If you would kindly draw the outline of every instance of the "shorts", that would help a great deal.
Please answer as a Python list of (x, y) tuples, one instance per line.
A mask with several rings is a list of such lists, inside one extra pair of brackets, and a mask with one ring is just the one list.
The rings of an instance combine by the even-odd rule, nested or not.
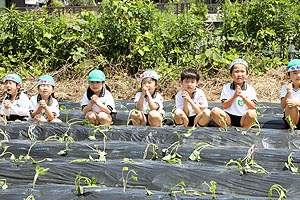
[[(284, 115), (283, 119), (285, 123), (286, 127), (286, 128), (290, 128), (290, 126), (286, 120), (285, 119), (285, 113), (284, 111)], [(300, 129), (300, 118), (298, 122), (296, 125), (297, 128)], [(300, 109), (299, 111), (299, 117), (300, 115)]]
[[(144, 113), (143, 113), (146, 118), (146, 126), (150, 126), (148, 118), (148, 114)], [(133, 125), (133, 123), (131, 119), (130, 122), (129, 121), (128, 125)], [(163, 114), (161, 114), (162, 116), (163, 118)]]
[(240, 127), (241, 127), (241, 124), (240, 124), (242, 116), (238, 116), (234, 115), (231, 114), (226, 112), (230, 117), (231, 121), (231, 126)]
[[(27, 116), (12, 115), (8, 115), (7, 117), (6, 115), (6, 120), (9, 121), (13, 121), (18, 120), (23, 121), (27, 121)], [(1, 115), (1, 117), (4, 117), (4, 115)]]

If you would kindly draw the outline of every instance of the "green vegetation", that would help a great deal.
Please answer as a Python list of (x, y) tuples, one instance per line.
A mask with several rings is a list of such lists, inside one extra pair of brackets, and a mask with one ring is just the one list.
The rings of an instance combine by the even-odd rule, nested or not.
[[(233, 59), (242, 57), (250, 63), (250, 70), (259, 75), (273, 68), (287, 63), (292, 52), (288, 48), (291, 44), (295, 44), (295, 49), (299, 49), (299, 21), (298, 2), (293, 0), (268, 0), (264, 1), (256, 0), (238, 1), (234, 2), (226, 1), (222, 4), (223, 26), (216, 29), (211, 28), (205, 23), (207, 10), (205, 6), (200, 6), (201, 1), (191, 5), (189, 11), (174, 16), (174, 7), (168, 5), (168, 10), (162, 12), (157, 9), (152, 1), (128, 0), (114, 0), (105, 2), (100, 8), (101, 12), (82, 11), (80, 14), (60, 16), (48, 13), (46, 9), (38, 9), (34, 11), (21, 13), (13, 8), (0, 14), (0, 75), (12, 70), (19, 70), (24, 76), (39, 75), (43, 72), (57, 71), (65, 66), (62, 70), (66, 71), (65, 75), (72, 73), (83, 74), (89, 66), (113, 67), (117, 66), (132, 74), (147, 68), (155, 68), (161, 75), (163, 84), (168, 79), (175, 78), (182, 68), (190, 66), (195, 67), (205, 75), (209, 75), (226, 68)], [(20, 69), (15, 69), (16, 65)]]

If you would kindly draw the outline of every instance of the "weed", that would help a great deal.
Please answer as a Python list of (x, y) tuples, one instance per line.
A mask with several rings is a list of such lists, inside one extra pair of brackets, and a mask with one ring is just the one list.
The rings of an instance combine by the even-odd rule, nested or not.
[(3, 190), (7, 189), (8, 187), (6, 183), (6, 179), (0, 179), (0, 186), (2, 189)]
[(293, 134), (295, 131), (295, 125), (294, 127), (293, 122), (290, 116), (291, 115), (289, 115), (285, 117), (285, 119), (287, 122), (290, 128), (290, 129), (292, 132)]
[[(137, 174), (133, 169), (129, 170), (128, 167), (123, 167), (122, 172), (123, 187), (123, 191), (125, 194), (126, 190), (127, 184), (130, 179), (134, 179), (132, 180), (138, 181), (137, 177), (133, 175), (137, 175)], [(128, 172), (127, 173), (125, 178), (124, 172)], [(130, 176), (132, 177), (129, 177), (130, 173), (135, 174)]]
[(151, 143), (152, 144), (148, 144), (145, 150), (144, 154), (143, 159), (146, 159), (147, 155), (147, 150), (148, 150), (150, 146), (152, 146), (153, 152), (153, 154), (150, 160), (153, 160), (158, 159), (158, 155), (156, 151), (158, 150), (158, 145)]
[[(235, 162), (232, 158), (226, 165), (225, 168), (232, 163), (236, 165), (229, 168), (235, 167), (241, 170), (241, 172), (240, 170), (241, 175), (245, 175), (248, 173), (265, 173), (269, 174), (265, 169), (256, 163), (253, 159), (254, 156), (253, 155), (255, 151), (255, 144), (253, 144), (250, 149), (249, 149), (247, 154), (245, 158), (241, 159), (242, 158), (238, 158)], [(254, 168), (258, 168), (258, 170), (252, 169)], [(243, 166), (243, 162), (245, 162), (244, 165), (246, 166)]]
[(49, 169), (50, 168), (46, 168), (46, 169), (42, 167), (38, 166), (36, 166), (36, 173), (34, 177), (33, 183), (33, 187), (32, 190), (34, 190), (36, 182), (39, 176), (40, 177), (41, 175), (45, 175), (45, 171), (46, 173)]
[[(97, 185), (96, 186), (97, 180), (97, 179), (93, 177), (91, 178), (93, 179), (91, 179), (87, 177), (81, 176), (81, 170), (77, 175), (75, 179), (75, 192), (76, 190), (77, 194), (82, 195), (84, 194), (84, 190), (85, 188), (98, 187), (103, 187), (105, 186)], [(86, 186), (81, 186), (81, 180), (84, 179), (84, 184), (86, 184)]]
[(214, 181), (210, 181), (210, 184), (212, 185), (210, 185), (204, 181), (202, 184), (203, 185), (204, 185), (208, 186), (209, 190), (212, 194), (212, 198), (215, 199), (216, 199), (216, 193), (215, 195), (216, 186), (216, 182)]
[[(97, 153), (92, 153), (89, 155), (89, 159), (78, 159), (71, 161), (70, 162), (70, 163), (77, 162), (102, 162), (106, 163), (106, 155), (105, 151), (101, 151), (98, 147), (99, 146), (95, 144), (94, 146), (95, 148), (92, 147), (86, 144), (89, 148), (95, 151)], [(98, 158), (94, 159), (92, 155), (94, 155), (94, 154), (98, 155)]]
[[(176, 185), (172, 188), (170, 189), (170, 193), (168, 194), (173, 195), (174, 195), (176, 200), (177, 200), (176, 193), (181, 193), (185, 195), (188, 194), (200, 196), (205, 196), (206, 194), (207, 193), (197, 191), (195, 190), (186, 190), (185, 187), (186, 186), (184, 182), (185, 181), (182, 181)], [(174, 190), (178, 187), (180, 187), (180, 190)]]
[(291, 152), (288, 157), (288, 161), (285, 163), (285, 167), (286, 169), (291, 171), (293, 174), (300, 175), (298, 172), (298, 167), (297, 167), (292, 163), (293, 159), (292, 156), (294, 153), (295, 152)]
[(199, 142), (201, 143), (199, 143), (194, 147), (194, 151), (192, 153), (189, 157), (189, 159), (195, 161), (200, 162), (201, 159), (200, 154), (202, 150), (206, 147), (216, 148), (216, 147), (207, 143)]
[(285, 200), (287, 198), (286, 193), (286, 189), (282, 187), (282, 186), (278, 184), (274, 184), (273, 187), (272, 185), (269, 191), (269, 200), (272, 198), (272, 191), (275, 190), (279, 196), (278, 200)]

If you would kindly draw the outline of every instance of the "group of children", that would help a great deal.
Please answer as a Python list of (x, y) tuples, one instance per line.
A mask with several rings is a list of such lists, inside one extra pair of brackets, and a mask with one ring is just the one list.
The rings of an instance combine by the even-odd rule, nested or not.
[[(251, 127), (257, 116), (255, 109), (258, 100), (254, 88), (245, 81), (249, 74), (247, 62), (241, 59), (235, 59), (230, 66), (230, 75), (233, 81), (224, 86), (220, 98), (223, 109), (216, 107), (211, 110), (208, 109), (208, 103), (204, 93), (201, 89), (197, 88), (200, 78), (197, 70), (190, 68), (184, 70), (181, 74), (180, 82), (182, 86), (182, 90), (177, 93), (175, 98), (176, 102), (176, 109), (174, 112), (174, 120), (176, 125), (191, 126), (206, 126), (211, 118), (218, 125), (222, 127), (227, 126), (234, 126), (247, 128)], [(59, 105), (53, 94), (55, 90), (55, 81), (51, 76), (47, 75), (41, 76), (38, 80), (38, 94), (29, 99), (21, 88), (21, 78), (16, 74), (10, 74), (4, 78), (6, 93), (7, 93), (2, 103), (1, 110), (2, 114), (0, 120), (6, 120), (10, 121), (30, 119), (45, 122), (62, 122), (59, 118)], [(100, 70), (93, 70), (88, 77), (89, 86), (82, 99), (82, 110), (88, 120), (92, 124), (112, 124), (116, 117), (116, 113), (114, 100), (109, 88), (106, 83), (106, 75)], [(163, 108), (163, 98), (158, 92), (159, 75), (154, 71), (148, 70), (140, 75), (141, 83), (141, 91), (137, 93), (134, 100), (136, 109), (131, 114), (131, 123), (134, 125), (142, 125), (161, 126), (165, 112)], [(287, 124), (291, 122), (300, 129), (300, 105), (300, 59), (295, 59), (288, 63), (286, 74), (290, 81), (283, 86), (281, 92), (281, 105), (284, 110), (284, 119)]]

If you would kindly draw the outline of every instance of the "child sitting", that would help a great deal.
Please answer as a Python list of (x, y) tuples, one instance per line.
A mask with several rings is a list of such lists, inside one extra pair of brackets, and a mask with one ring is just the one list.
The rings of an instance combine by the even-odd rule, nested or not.
[(256, 113), (255, 108), (257, 101), (256, 93), (253, 87), (244, 81), (249, 76), (248, 70), (248, 66), (247, 62), (241, 59), (236, 59), (231, 63), (230, 68), (230, 75), (234, 82), (226, 84), (223, 88), (220, 100), (221, 100), (224, 111), (217, 107), (213, 108), (211, 115), (215, 123), (222, 127), (233, 125), (231, 126), (250, 128), (257, 117)]
[(295, 125), (299, 130), (300, 126), (299, 120), (300, 100), (300, 59), (294, 59), (288, 63), (286, 75), (291, 80), (283, 86), (281, 90), (281, 107), (284, 108), (284, 119), (287, 124), (287, 126), (291, 120), (294, 127)]
[(6, 89), (6, 95), (1, 106), (1, 109), (3, 114), (0, 120), (3, 121), (6, 119), (8, 121), (12, 121), (19, 120), (23, 121), (27, 120), (28, 115), (29, 103), (29, 99), (25, 93), (21, 91), (21, 80), (20, 76), (14, 73), (8, 75), (4, 77), (5, 91)]
[(177, 93), (175, 98), (176, 102), (176, 109), (174, 113), (174, 119), (176, 124), (179, 125), (183, 124), (185, 127), (190, 126), (195, 126), (198, 124), (201, 126), (205, 126), (209, 122), (210, 118), (210, 110), (206, 108), (208, 107), (208, 103), (204, 93), (201, 89), (196, 88), (199, 83), (199, 74), (197, 70), (190, 68), (184, 70), (181, 74), (181, 78), (180, 82), (183, 88), (183, 90)]
[(135, 103), (136, 109), (139, 111), (133, 111), (131, 115), (131, 117), (133, 125), (142, 125), (161, 126), (162, 124), (162, 119), (165, 112), (163, 109), (163, 98), (157, 91), (159, 78), (157, 73), (154, 71), (149, 70), (140, 75), (142, 92), (138, 92), (135, 97)]
[(53, 78), (52, 77), (48, 75), (44, 75), (44, 76), (39, 77), (37, 85), (38, 87), (38, 93), (40, 94), (31, 97), (30, 102), (29, 110), (30, 116), (33, 119), (37, 121), (46, 122), (62, 122), (60, 121), (62, 120), (58, 119), (59, 115), (59, 106), (58, 102), (54, 97), (55, 86), (55, 82)]
[(106, 78), (105, 74), (100, 70), (93, 70), (89, 75), (89, 86), (87, 90), (84, 94), (82, 100), (82, 109), (85, 116), (91, 124), (99, 125), (98, 124), (105, 125), (103, 124), (109, 125), (114, 122), (116, 114), (114, 100), (109, 88), (108, 87), (105, 82)]

